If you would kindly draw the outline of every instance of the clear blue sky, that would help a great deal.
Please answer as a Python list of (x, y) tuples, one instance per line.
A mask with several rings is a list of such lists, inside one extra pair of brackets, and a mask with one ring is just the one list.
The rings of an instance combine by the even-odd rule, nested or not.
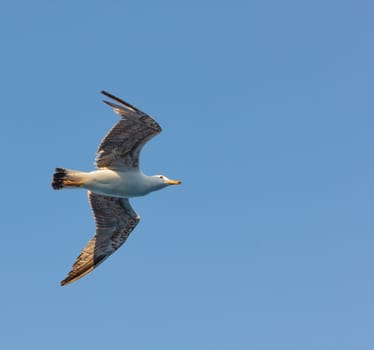
[[(0, 90), (1, 94), (1, 248), (0, 348), (5, 349), (64, 350), (68, 349), (195, 350), (317, 350), (374, 349), (374, 261), (373, 72), (373, 2), (369, 1), (127, 1), (3, 1), (0, 6), (1, 70)], [(118, 118), (102, 101), (101, 89), (111, 91), (157, 118), (164, 132), (147, 145), (142, 154), (143, 171), (149, 174), (161, 173), (182, 180), (184, 184), (131, 201), (143, 219), (124, 246), (93, 273), (71, 286), (60, 287), (59, 281), (64, 278), (82, 247), (95, 231), (85, 191), (52, 191), (50, 181), (55, 166), (91, 170), (99, 141)]]

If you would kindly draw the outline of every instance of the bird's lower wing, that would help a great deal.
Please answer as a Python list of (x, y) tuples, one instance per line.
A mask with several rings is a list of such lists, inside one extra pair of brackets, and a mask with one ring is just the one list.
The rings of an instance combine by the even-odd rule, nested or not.
[(133, 210), (129, 203), (128, 199), (104, 196), (89, 192), (89, 199), (96, 223), (96, 233), (83, 249), (77, 259), (67, 277), (61, 283), (62, 286), (73, 282), (81, 278), (92, 271), (123, 244), (140, 219), (139, 215)]

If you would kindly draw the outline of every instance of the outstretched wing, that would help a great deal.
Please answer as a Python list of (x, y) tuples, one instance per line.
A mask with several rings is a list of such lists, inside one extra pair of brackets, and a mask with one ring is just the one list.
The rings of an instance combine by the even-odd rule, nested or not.
[(141, 218), (132, 208), (129, 203), (128, 199), (104, 196), (88, 192), (90, 204), (92, 209), (96, 224), (96, 234), (87, 244), (81, 252), (68, 275), (61, 283), (62, 286), (73, 282), (81, 278), (93, 270), (123, 244), (126, 240)]
[(115, 112), (121, 116), (121, 120), (115, 124), (102, 141), (97, 151), (96, 164), (99, 168), (124, 169), (139, 168), (139, 155), (142, 148), (146, 142), (161, 132), (161, 128), (155, 120), (135, 107), (124, 101), (105, 91), (102, 91), (103, 94), (120, 104), (116, 104), (108, 101), (103, 101), (113, 108)]

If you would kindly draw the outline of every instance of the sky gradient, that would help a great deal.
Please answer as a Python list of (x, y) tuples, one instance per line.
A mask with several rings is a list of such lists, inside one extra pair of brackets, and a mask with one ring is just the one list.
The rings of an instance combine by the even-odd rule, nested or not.
[[(220, 350), (341, 350), (374, 348), (373, 217), (374, 206), (373, 127), (373, 3), (369, 1), (126, 1), (83, 1), (5, 1), (0, 5), (2, 126), (0, 142), (2, 151), (1, 254), (0, 348), (5, 349), (43, 349)], [(155, 117), (164, 131), (145, 146), (140, 160), (145, 174), (163, 174), (183, 181), (182, 186), (173, 187), (130, 201), (142, 219), (124, 246), (91, 274), (66, 288), (58, 285), (95, 229), (85, 191), (53, 191), (49, 185), (55, 166), (91, 171), (98, 143), (118, 117), (101, 101), (104, 88)]]

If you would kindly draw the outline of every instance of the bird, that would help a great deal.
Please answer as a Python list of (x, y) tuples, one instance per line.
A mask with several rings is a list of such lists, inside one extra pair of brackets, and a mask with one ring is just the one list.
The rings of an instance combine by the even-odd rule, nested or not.
[(96, 232), (81, 251), (66, 278), (61, 281), (61, 286), (73, 283), (91, 272), (121, 246), (140, 221), (140, 215), (130, 206), (129, 198), (143, 196), (171, 185), (179, 185), (182, 181), (170, 179), (164, 175), (157, 175), (147, 176), (141, 171), (139, 161), (140, 152), (146, 143), (161, 132), (161, 127), (152, 117), (130, 104), (104, 90), (100, 92), (112, 101), (102, 100), (108, 105), (120, 116), (120, 120), (110, 129), (101, 142), (98, 148), (95, 161), (97, 169), (89, 172), (56, 167), (51, 186), (55, 190), (80, 188), (88, 191), (88, 198), (95, 222)]

